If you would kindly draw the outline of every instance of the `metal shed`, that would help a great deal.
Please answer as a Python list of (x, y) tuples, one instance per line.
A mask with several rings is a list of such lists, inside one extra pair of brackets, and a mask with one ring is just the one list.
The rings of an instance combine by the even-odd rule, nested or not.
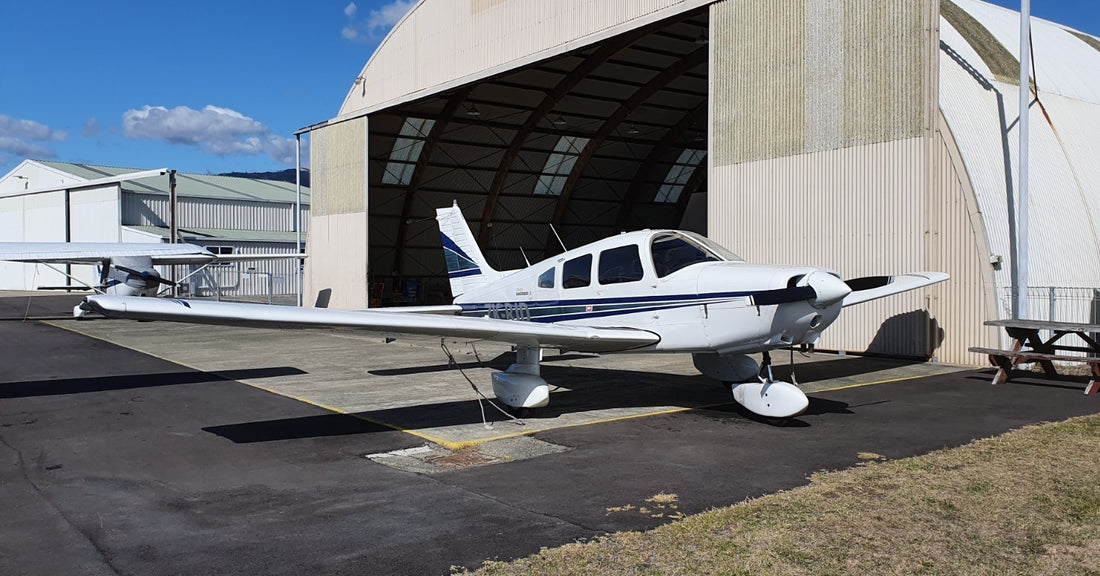
[[(50, 161), (25, 160), (0, 180), (0, 241), (169, 242), (170, 234), (169, 177), (166, 171), (152, 171), (157, 174), (128, 180), (130, 175), (145, 175), (139, 170)], [(295, 217), (296, 190), (294, 183), (223, 176), (176, 173), (178, 240), (194, 243), (222, 253), (294, 253), (297, 240)], [(190, 279), (183, 288), (192, 295), (207, 296), (219, 289), (223, 295), (253, 296), (297, 293), (297, 264), (292, 261), (269, 261), (213, 268)], [(0, 289), (30, 289), (45, 285), (65, 285), (64, 277), (44, 267), (13, 263), (0, 263)], [(302, 188), (303, 234), (309, 229), (309, 187)], [(94, 281), (95, 270), (80, 266), (73, 274), (84, 281)], [(105, 180), (120, 180), (89, 187), (93, 183)], [(180, 266), (179, 277), (188, 274)]]

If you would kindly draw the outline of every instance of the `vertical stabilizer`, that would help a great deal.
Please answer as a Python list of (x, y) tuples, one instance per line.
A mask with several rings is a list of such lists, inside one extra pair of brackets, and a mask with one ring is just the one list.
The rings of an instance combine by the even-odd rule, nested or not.
[(443, 249), (453, 297), (457, 298), (462, 295), (496, 280), (502, 275), (488, 265), (460, 209), (456, 203), (451, 207), (437, 209), (437, 220), (439, 224)]

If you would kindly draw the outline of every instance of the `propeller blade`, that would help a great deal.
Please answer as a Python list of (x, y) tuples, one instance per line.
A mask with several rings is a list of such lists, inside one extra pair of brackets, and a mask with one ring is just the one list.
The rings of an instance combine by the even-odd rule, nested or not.
[(178, 283), (160, 277), (159, 275), (155, 275), (146, 270), (138, 270), (123, 266), (116, 265), (115, 268), (121, 271), (140, 276), (144, 281), (153, 280), (158, 283), (170, 286), (174, 286)]
[(817, 297), (816, 291), (811, 286), (796, 286), (787, 288), (769, 290), (757, 293), (752, 296), (753, 305), (757, 306), (761, 306), (808, 300)]

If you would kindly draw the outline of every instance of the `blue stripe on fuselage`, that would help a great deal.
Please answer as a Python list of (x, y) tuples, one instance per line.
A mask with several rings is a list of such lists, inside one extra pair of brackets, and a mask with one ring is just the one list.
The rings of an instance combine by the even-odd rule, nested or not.
[[(460, 304), (463, 309), (463, 315), (482, 315), (522, 306), (530, 312), (523, 320), (546, 323), (567, 320), (586, 319), (667, 309), (706, 304), (715, 304), (738, 298), (748, 297), (765, 291), (743, 291), (702, 294), (689, 294), (635, 297), (521, 302), (481, 303)], [(556, 309), (561, 312), (539, 315), (539, 310)], [(580, 312), (564, 312), (569, 308), (581, 308)], [(624, 305), (613, 310), (607, 306)], [(592, 311), (586, 311), (588, 306), (592, 306)]]

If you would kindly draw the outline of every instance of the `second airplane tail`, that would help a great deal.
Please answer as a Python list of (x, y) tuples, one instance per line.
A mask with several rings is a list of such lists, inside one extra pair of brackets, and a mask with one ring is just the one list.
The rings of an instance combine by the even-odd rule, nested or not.
[(456, 202), (452, 207), (437, 209), (437, 216), (452, 294), (454, 298), (499, 279), (502, 274), (489, 266)]

